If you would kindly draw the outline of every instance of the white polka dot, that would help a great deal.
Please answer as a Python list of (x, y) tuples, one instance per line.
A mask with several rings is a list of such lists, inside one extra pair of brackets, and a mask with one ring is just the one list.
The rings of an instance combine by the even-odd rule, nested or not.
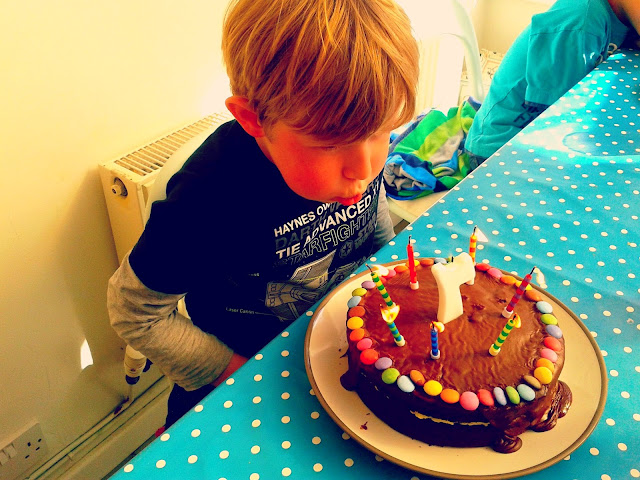
[(315, 472), (319, 472), (322, 471), (323, 467), (322, 464), (318, 463), (317, 463), (315, 465), (314, 463), (313, 469)]
[(630, 472), (631, 476), (635, 478), (639, 478), (640, 476), (640, 471), (636, 469), (631, 469)]
[(201, 405), (197, 405), (194, 409), (195, 412), (199, 412), (198, 413), (203, 411), (204, 407), (204, 406), (200, 404)]
[(287, 441), (283, 441), (281, 445), (283, 449), (289, 449), (291, 446), (291, 442)]
[(288, 416), (284, 416), (281, 418), (281, 422), (284, 424), (288, 424), (290, 421), (290, 417)]
[(599, 454), (599, 450), (597, 448), (593, 447), (591, 449), (590, 447), (590, 452), (593, 456), (597, 456)]
[(353, 459), (349, 458), (346, 458), (344, 463), (346, 467), (351, 467), (355, 464), (354, 463)]
[(189, 464), (193, 464), (197, 462), (198, 458), (196, 455), (190, 455), (187, 460)]
[(260, 396), (255, 396), (257, 397), (254, 397), (252, 401), (253, 401), (254, 404), (256, 404), (260, 403), (262, 399), (261, 398)]
[(228, 400), (226, 401), (225, 401), (223, 405), (225, 409), (226, 408), (230, 408), (233, 404), (233, 402), (229, 400)]
[(634, 415), (633, 413), (633, 418), (635, 421), (639, 421), (640, 423), (640, 414), (636, 413)]
[(161, 441), (166, 441), (170, 439), (170, 434), (168, 433), (163, 433), (160, 438)]
[(319, 418), (319, 413), (315, 411), (313, 412), (312, 412), (310, 416), (311, 416), (311, 418), (315, 419)]
[(284, 378), (288, 378), (290, 374), (290, 372), (286, 370), (285, 370), (281, 372), (281, 376)]
[(219, 457), (222, 459), (227, 459), (229, 456), (229, 452), (225, 450), (224, 450), (220, 452)]
[(289, 351), (285, 350), (284, 350), (281, 352), (281, 356), (284, 357), (288, 357), (289, 355)]
[(194, 429), (191, 433), (191, 436), (195, 438), (199, 437), (201, 433), (202, 432), (198, 429)]
[[(289, 336), (289, 332), (287, 331), (283, 331), (281, 335), (281, 336), (285, 338)], [(313, 314), (313, 312), (306, 312), (311, 315), (308, 316), (312, 316)]]
[(286, 467), (282, 469), (282, 476), (286, 477), (290, 476), (292, 472), (290, 468)]
[(262, 360), (263, 358), (263, 354), (259, 353), (257, 354), (256, 354), (254, 358), (257, 360)]
[(611, 480), (611, 477), (609, 475), (605, 474), (604, 474), (600, 476), (601, 480)]
[(341, 435), (344, 440), (349, 440), (351, 438), (350, 435), (345, 432), (343, 432), (342, 435)]
[(133, 471), (134, 467), (135, 466), (131, 464), (127, 464), (123, 469), (125, 473), (129, 473), (129, 472)]
[(232, 385), (236, 382), (235, 381), (233, 377), (228, 378), (225, 382), (228, 385)]
[(260, 479), (260, 475), (257, 473), (252, 473), (249, 478), (249, 480), (258, 480)]
[(250, 451), (251, 451), (252, 454), (256, 454), (260, 452), (260, 446), (256, 445), (255, 445), (253, 446), (252, 446)]
[(312, 438), (312, 443), (315, 445), (317, 445), (321, 443), (321, 441), (320, 437), (316, 437), (318, 436)]
[(611, 369), (610, 374), (612, 377), (616, 377), (618, 376), (618, 372), (616, 370), (612, 370)]
[(630, 396), (629, 392), (623, 391), (622, 393), (621, 391), (621, 396), (626, 399), (630, 398)]
[(617, 445), (619, 449), (619, 450), (624, 451), (628, 450), (627, 449), (627, 445), (623, 443), (618, 443), (618, 445)]
[(256, 420), (253, 420), (251, 425), (255, 428), (260, 426), (261, 425), (261, 421), (258, 419), (254, 419)]
[(626, 353), (632, 353), (632, 351), (631, 347), (624, 347), (623, 350)]
[(613, 419), (609, 418), (607, 419), (606, 420), (606, 424), (610, 426), (611, 426), (615, 425), (615, 421)]
[(262, 375), (258, 374), (257, 373), (254, 377), (254, 381), (258, 382), (262, 380)]
[(231, 430), (231, 426), (227, 424), (225, 425), (223, 425), (221, 429), (222, 431), (222, 432), (226, 433), (230, 431)]
[(289, 399), (290, 398), (290, 394), (287, 392), (283, 392), (281, 396), (282, 399), (285, 400)]
[(161, 469), (165, 467), (166, 465), (166, 461), (161, 459), (156, 462), (156, 467), (159, 469)]

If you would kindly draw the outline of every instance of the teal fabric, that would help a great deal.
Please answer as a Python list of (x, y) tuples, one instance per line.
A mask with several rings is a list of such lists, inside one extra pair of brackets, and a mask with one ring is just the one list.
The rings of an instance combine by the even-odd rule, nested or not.
[(450, 108), (446, 114), (437, 110), (432, 110), (408, 126), (405, 132), (392, 143), (383, 173), (387, 195), (396, 199), (404, 200), (417, 198), (438, 191), (448, 190), (454, 186), (472, 170), (468, 156), (464, 151), (464, 142), (476, 112), (474, 107), (466, 101), (459, 106)]
[(553, 103), (617, 48), (623, 41), (628, 29), (615, 15), (606, 0), (557, 0), (549, 10), (533, 16), (530, 24), (517, 38), (505, 56), (495, 74), (486, 98), (476, 116), (468, 136), (466, 147), (473, 154), (486, 158), (493, 154), (546, 108)]

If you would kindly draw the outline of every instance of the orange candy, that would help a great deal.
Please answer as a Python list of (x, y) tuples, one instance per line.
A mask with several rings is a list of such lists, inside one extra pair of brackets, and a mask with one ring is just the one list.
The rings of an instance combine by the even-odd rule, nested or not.
[(355, 316), (360, 317), (364, 315), (365, 313), (365, 309), (361, 306), (357, 306), (350, 308), (348, 311), (348, 317), (353, 317)]
[(351, 331), (349, 337), (350, 340), (356, 342), (360, 341), (365, 335), (365, 330), (362, 328), (358, 328)]
[(398, 273), (401, 273), (408, 270), (408, 266), (403, 264), (402, 265), (398, 265), (395, 267), (395, 271)]
[(441, 399), (445, 402), (451, 404), (457, 403), (458, 402), (460, 398), (460, 394), (456, 391), (452, 389), (446, 388), (445, 387), (440, 394)]
[(536, 361), (535, 366), (538, 367), (545, 367), (551, 371), (552, 373), (554, 370), (554, 366), (552, 362), (548, 359), (544, 358), (540, 358)]
[(500, 279), (501, 282), (508, 285), (512, 285), (516, 283), (517, 279), (514, 277), (510, 275), (503, 275)]
[(370, 349), (363, 350), (360, 355), (360, 360), (363, 364), (367, 365), (371, 365), (373, 364), (378, 360), (379, 356), (378, 352), (375, 350), (370, 348)]

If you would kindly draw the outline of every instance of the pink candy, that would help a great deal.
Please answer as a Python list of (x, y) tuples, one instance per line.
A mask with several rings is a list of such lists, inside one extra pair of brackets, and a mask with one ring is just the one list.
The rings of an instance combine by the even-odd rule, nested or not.
[(466, 410), (472, 411), (477, 409), (479, 405), (479, 400), (478, 396), (474, 393), (469, 391), (465, 391), (460, 397), (459, 401), (461, 406)]

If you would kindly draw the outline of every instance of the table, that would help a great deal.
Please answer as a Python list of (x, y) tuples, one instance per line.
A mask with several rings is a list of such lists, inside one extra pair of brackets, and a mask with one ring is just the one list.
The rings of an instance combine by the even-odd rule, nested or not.
[[(594, 336), (605, 360), (608, 377), (608, 395), (602, 418), (586, 441), (566, 458), (544, 470), (527, 476), (532, 479), (618, 480), (640, 477), (640, 206), (640, 52), (627, 50), (614, 54), (412, 224), (369, 260), (376, 264), (405, 258), (408, 234), (416, 241), (414, 248), (418, 256), (445, 256), (466, 251), (473, 226), (477, 225), (490, 240), (478, 246), (477, 258), (523, 276), (530, 270), (532, 261), (545, 273), (549, 291), (573, 310)], [(290, 326), (226, 382), (115, 475), (114, 480), (179, 478), (242, 480), (367, 478), (417, 480), (431, 477), (405, 469), (370, 452), (343, 432), (323, 409), (311, 388), (304, 366), (304, 339), (313, 308)]]

